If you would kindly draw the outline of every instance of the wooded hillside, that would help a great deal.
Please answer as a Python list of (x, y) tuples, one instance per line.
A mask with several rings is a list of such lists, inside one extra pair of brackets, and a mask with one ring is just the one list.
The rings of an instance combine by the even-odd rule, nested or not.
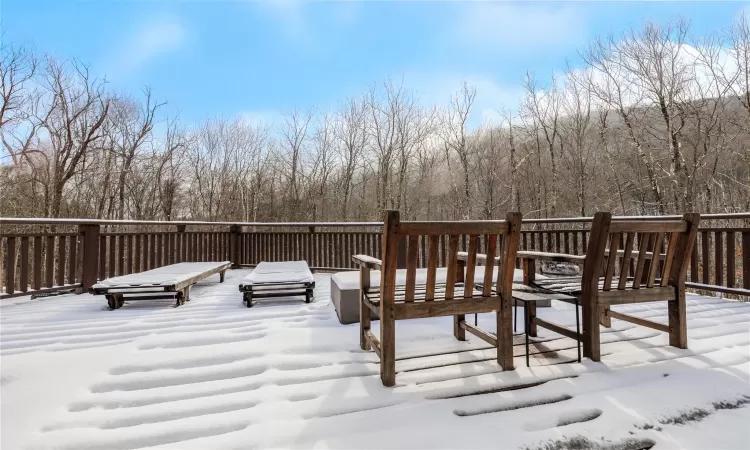
[(3, 148), (0, 152), (0, 216), (35, 217), (78, 217), (123, 219), (268, 221), (381, 219), (383, 208), (399, 208), (404, 219), (503, 218), (508, 210), (518, 210), (528, 217), (588, 216), (601, 209), (620, 214), (664, 214), (688, 211), (733, 212), (750, 209), (750, 25), (747, 14), (713, 35), (694, 38), (685, 21), (662, 27), (650, 24), (627, 35), (598, 39), (580, 51), (584, 64), (554, 78), (531, 74), (523, 81), (526, 94), (519, 105), (495, 105), (503, 120), (473, 128), (469, 126), (476, 91), (468, 84), (443, 106), (427, 105), (394, 79), (375, 84), (358, 97), (342, 99), (335, 110), (291, 111), (277, 127), (268, 127), (237, 118), (213, 118), (193, 127), (167, 115), (158, 94), (147, 90), (132, 96), (113, 93), (79, 61), (60, 61), (11, 44), (2, 48), (0, 126)]

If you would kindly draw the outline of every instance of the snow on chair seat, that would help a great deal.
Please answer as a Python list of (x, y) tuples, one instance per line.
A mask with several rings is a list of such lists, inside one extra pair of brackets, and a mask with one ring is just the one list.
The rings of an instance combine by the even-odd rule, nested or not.
[(136, 300), (159, 299), (172, 296), (176, 298), (175, 306), (179, 306), (189, 299), (190, 286), (216, 273), (220, 273), (220, 282), (224, 281), (224, 272), (232, 266), (228, 260), (221, 262), (184, 262), (161, 267), (142, 272), (105, 279), (92, 286), (89, 292), (95, 295), (105, 295), (111, 309), (117, 309), (123, 306), (126, 294), (128, 300)]
[(253, 299), (258, 298), (285, 297), (294, 296), (305, 296), (305, 302), (308, 303), (312, 300), (315, 284), (313, 275), (305, 261), (264, 262), (258, 264), (254, 270), (244, 278), (238, 289), (243, 293), (243, 300), (248, 308), (254, 306)]

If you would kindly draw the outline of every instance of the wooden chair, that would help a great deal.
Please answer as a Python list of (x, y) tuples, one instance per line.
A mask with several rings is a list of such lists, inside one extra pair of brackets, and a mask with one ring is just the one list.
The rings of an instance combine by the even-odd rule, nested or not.
[[(572, 296), (579, 300), (582, 307), (583, 341), (583, 355), (595, 361), (600, 361), (600, 341), (599, 324), (609, 327), (612, 318), (621, 320), (669, 333), (670, 346), (687, 349), (685, 290), (686, 274), (701, 215), (694, 213), (685, 214), (680, 220), (666, 218), (614, 220), (609, 212), (599, 212), (593, 218), (586, 256), (524, 251), (517, 252), (524, 270), (524, 283), (546, 292)], [(668, 301), (668, 325), (658, 323), (610, 310), (611, 305), (649, 302)], [(583, 276), (535, 280), (535, 261), (569, 262), (583, 265)], [(524, 309), (530, 335), (535, 336), (537, 325), (557, 332), (561, 326), (537, 318), (534, 304)], [(635, 271), (630, 277), (631, 265)]]
[[(506, 370), (513, 370), (512, 329), (511, 316), (512, 298), (511, 293), (514, 269), (520, 234), (521, 213), (509, 213), (504, 221), (401, 222), (398, 211), (387, 211), (385, 219), (382, 245), (383, 261), (364, 255), (354, 255), (352, 260), (360, 266), (360, 345), (363, 350), (374, 349), (380, 358), (381, 380), (385, 386), (393, 386), (395, 382), (395, 324), (396, 320), (446, 316), (454, 316), (454, 334), (457, 339), (464, 340), (466, 330), (496, 347), (498, 363)], [(484, 237), (488, 257), (493, 258), (498, 250), (502, 263), (497, 271), (496, 292), (493, 292), (493, 269), (486, 270), (480, 288), (474, 282), (480, 236)], [(497, 335), (493, 335), (477, 328), (465, 321), (465, 314), (493, 312), (497, 313)], [(424, 235), (428, 240), (426, 281), (418, 286), (416, 282), (420, 239)], [(399, 239), (407, 239), (405, 285), (396, 287), (398, 243)], [(445, 258), (447, 270), (445, 282), (437, 281), (440, 236), (447, 236), (448, 248)], [(464, 268), (463, 262), (458, 260), (459, 239), (466, 235), (468, 244), (468, 257)], [(378, 313), (380, 320), (380, 340), (370, 330), (371, 310)], [(381, 270), (380, 287), (370, 287), (370, 269)]]

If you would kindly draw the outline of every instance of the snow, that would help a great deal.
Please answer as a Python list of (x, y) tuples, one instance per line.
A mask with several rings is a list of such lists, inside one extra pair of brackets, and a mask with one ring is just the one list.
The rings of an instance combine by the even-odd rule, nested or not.
[[(340, 326), (330, 300), (330, 275), (316, 274), (315, 301), (310, 304), (270, 302), (246, 309), (236, 288), (248, 270), (231, 270), (222, 285), (210, 277), (194, 286), (189, 303), (174, 309), (169, 301), (137, 302), (110, 312), (101, 297), (68, 295), (32, 300), (27, 298), (7, 300), (0, 305), (1, 447), (5, 449), (100, 449), (171, 448), (185, 449), (314, 448), (535, 448), (559, 441), (583, 442), (603, 448), (630, 442), (655, 444), (654, 449), (689, 448), (750, 449), (750, 304), (688, 295), (688, 351), (669, 347), (667, 334), (615, 320), (611, 329), (602, 328), (602, 362), (575, 363), (575, 342), (543, 329), (532, 348), (531, 367), (526, 368), (521, 335), (514, 346), (516, 371), (501, 372), (494, 349), (470, 335), (465, 343), (453, 339), (451, 317), (397, 322), (397, 387), (387, 388), (380, 383), (376, 354), (359, 350), (358, 325)], [(615, 309), (664, 323), (667, 319), (666, 303), (644, 303)], [(538, 315), (573, 328), (575, 321), (572, 305), (553, 301), (553, 308), (539, 308)], [(494, 314), (479, 315), (479, 327), (494, 332)]]
[(132, 274), (109, 278), (101, 281), (93, 286), (93, 288), (128, 287), (135, 285), (167, 286), (174, 285), (199, 275), (207, 271), (229, 264), (229, 260), (224, 262), (186, 262), (174, 264), (150, 270)]
[(262, 262), (256, 266), (254, 270), (242, 279), (240, 285), (258, 285), (280, 283), (310, 283), (314, 282), (314, 277), (305, 261), (289, 261), (285, 262)]

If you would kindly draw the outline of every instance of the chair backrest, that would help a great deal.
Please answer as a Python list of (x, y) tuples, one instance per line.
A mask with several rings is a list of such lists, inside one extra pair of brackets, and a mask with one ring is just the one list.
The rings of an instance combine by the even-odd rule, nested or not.
[[(384, 224), (382, 249), (381, 298), (383, 302), (393, 301), (395, 290), (399, 240), (406, 239), (406, 282), (404, 300), (408, 302), (414, 300), (420, 241), (423, 236), (427, 239), (426, 252), (427, 271), (424, 300), (429, 301), (435, 298), (437, 269), (440, 259), (444, 260), (447, 271), (444, 295), (445, 300), (454, 298), (456, 282), (464, 281), (463, 299), (473, 297), (475, 271), (477, 264), (477, 253), (486, 253), (488, 267), (485, 271), (482, 287), (482, 297), (490, 297), (493, 281), (497, 283), (497, 290), (500, 295), (510, 295), (520, 234), (521, 220), (521, 213), (507, 213), (506, 220), (468, 221), (400, 221), (399, 211), (387, 211)], [(458, 261), (459, 243), (462, 238), (466, 238), (467, 246), (466, 275), (464, 280), (463, 265)], [(496, 255), (500, 255), (500, 265), (497, 271), (497, 278), (493, 280), (493, 261)], [(440, 258), (441, 236), (447, 241), (447, 251)], [(480, 249), (480, 242), (484, 243), (484, 249)]]
[[(612, 219), (611, 213), (599, 212), (594, 217), (584, 267), (583, 281), (585, 289), (608, 291), (612, 290), (643, 289), (684, 286), (686, 274), (700, 219), (700, 215), (696, 213), (687, 213), (682, 218)], [(601, 276), (604, 284), (599, 286)]]

